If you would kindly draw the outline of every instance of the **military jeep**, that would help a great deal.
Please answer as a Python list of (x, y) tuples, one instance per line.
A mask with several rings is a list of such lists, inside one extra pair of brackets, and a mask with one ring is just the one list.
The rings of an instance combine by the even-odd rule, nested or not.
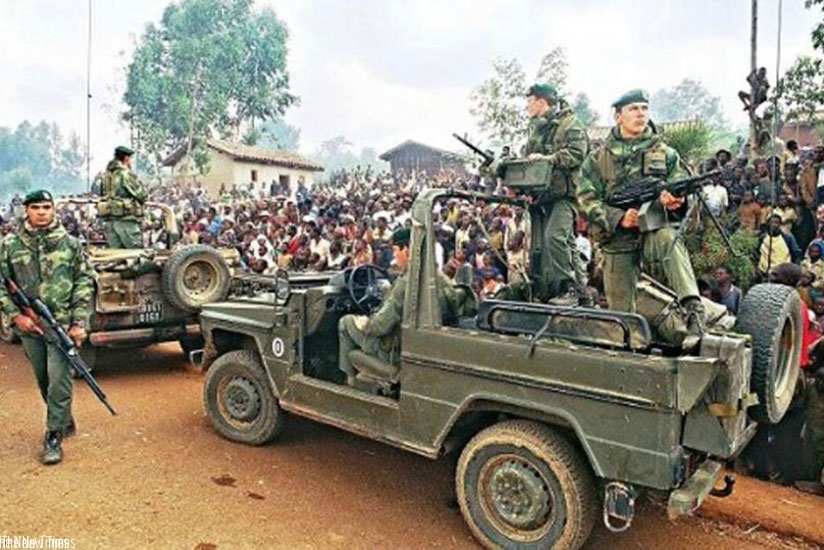
[[(106, 348), (135, 347), (161, 342), (178, 341), (186, 354), (203, 347), (198, 316), (203, 302), (226, 299), (232, 284), (231, 267), (239, 261), (236, 250), (220, 250), (201, 245), (181, 246), (174, 212), (166, 205), (148, 202), (146, 210), (157, 214), (166, 236), (163, 249), (108, 249), (103, 242), (89, 242), (86, 249), (95, 273), (95, 290), (91, 317), (88, 329), (89, 339), (80, 351), (91, 368), (99, 361), (99, 350)], [(9, 319), (0, 314), (0, 339), (12, 343), (16, 338)], [(91, 215), (95, 213), (95, 201), (91, 199), (61, 199), (57, 205), (73, 204), (75, 208), (89, 208)]]
[(798, 375), (801, 328), (799, 298), (792, 287), (757, 285), (745, 298), (737, 321), (713, 309), (709, 330), (689, 352), (661, 337), (662, 326), (651, 315), (679, 307), (670, 291), (648, 280), (641, 281), (639, 308), (646, 316), (585, 308), (568, 308), (521, 301), (490, 299), (465, 309), (466, 315), (446, 324), (442, 318), (434, 247), (433, 206), (446, 199), (518, 201), (451, 190), (429, 190), (419, 195), (412, 209), (413, 228), (398, 361), (392, 362), (355, 350), (348, 355), (358, 372), (355, 386), (346, 383), (338, 370), (338, 323), (341, 317), (379, 299), (383, 274), (369, 266), (300, 278), (273, 277), (268, 290), (203, 306), (200, 323), (206, 343), (200, 362), (206, 371), (203, 405), (216, 432), (232, 441), (261, 446), (280, 434), (290, 412), (432, 458), (459, 450), (455, 483), (458, 502), (465, 521), (476, 538), (488, 548), (579, 548), (587, 539), (599, 513), (610, 530), (618, 532), (630, 527), (639, 490), (667, 493), (670, 515), (690, 514), (710, 495), (723, 496), (732, 490), (732, 480), (723, 476), (725, 460), (735, 457), (753, 437), (759, 422), (778, 422), (788, 407)]

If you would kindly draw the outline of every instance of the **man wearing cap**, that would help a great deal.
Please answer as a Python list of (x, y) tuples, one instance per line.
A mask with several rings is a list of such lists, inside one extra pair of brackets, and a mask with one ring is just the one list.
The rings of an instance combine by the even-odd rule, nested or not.
[(131, 170), (131, 161), (134, 150), (126, 146), (118, 146), (115, 150), (115, 158), (108, 163), (103, 181), (102, 197), (98, 204), (99, 215), (107, 222), (105, 231), (107, 246), (111, 248), (143, 248), (143, 242), (141, 230), (141, 224), (143, 216), (143, 206), (146, 200), (147, 194), (135, 175)]
[(573, 228), (576, 217), (575, 195), (580, 175), (580, 168), (589, 150), (585, 127), (568, 106), (560, 100), (557, 92), (552, 86), (545, 84), (534, 84), (527, 92), (527, 111), (530, 117), (530, 134), (524, 149), (526, 160), (546, 160), (552, 165), (552, 173), (546, 189), (549, 200), (544, 202), (543, 244), (541, 254), (541, 277), (544, 288), (538, 290), (538, 294), (552, 299), (551, 303), (559, 305), (576, 305), (582, 299), (586, 301), (587, 295), (584, 291), (583, 274), (577, 266)]
[[(25, 198), (25, 220), (20, 232), (7, 235), (0, 244), (0, 276), (12, 278), (27, 295), (38, 297), (50, 308), (58, 322), (65, 328), (78, 347), (85, 341), (93, 288), (93, 274), (80, 241), (67, 233), (55, 215), (53, 199), (49, 191), (40, 190), (29, 193)], [(44, 339), (42, 330), (37, 323), (22, 313), (13, 302), (5, 285), (0, 283), (0, 308), (13, 322), (21, 337), (25, 352), (32, 364), (41, 395), (47, 406), (47, 428), (42, 459), (45, 464), (55, 464), (62, 459), (62, 439), (75, 433), (76, 428), (71, 413), (72, 389), (71, 366), (58, 349)]]
[[(633, 90), (621, 96), (613, 105), (616, 124), (607, 137), (604, 144), (588, 156), (582, 168), (582, 181), (578, 188), (578, 201), (588, 220), (590, 236), (601, 245), (605, 259), (603, 273), (604, 285), (609, 308), (619, 311), (635, 312), (637, 291), (636, 286), (642, 266), (656, 277), (664, 276), (688, 313), (688, 327), (695, 336), (703, 331), (704, 313), (695, 277), (687, 251), (674, 228), (668, 225), (654, 231), (641, 233), (638, 226), (639, 210), (634, 208), (624, 210), (609, 206), (605, 201), (612, 193), (640, 177), (653, 176), (668, 181), (680, 179), (688, 175), (676, 151), (665, 144), (649, 118), (649, 98), (644, 90)], [(669, 217), (682, 208), (685, 199), (673, 197), (668, 191), (663, 191), (654, 207), (663, 208)]]

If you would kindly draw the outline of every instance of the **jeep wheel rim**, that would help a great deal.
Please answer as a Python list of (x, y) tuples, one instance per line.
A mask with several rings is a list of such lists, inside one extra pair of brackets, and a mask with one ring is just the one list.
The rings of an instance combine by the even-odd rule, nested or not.
[(778, 345), (778, 351), (776, 360), (775, 383), (776, 387), (775, 396), (785, 396), (789, 385), (796, 338), (796, 329), (794, 321), (790, 316), (784, 321)]
[(523, 457), (515, 455), (500, 455), (487, 462), (482, 468), (478, 479), (480, 503), (486, 516), (497, 530), (514, 540), (527, 541), (537, 540), (543, 536), (552, 524), (554, 508), (554, 496), (547, 481), (535, 465)]
[(260, 395), (256, 386), (253, 382), (248, 379), (240, 377), (235, 377), (228, 381), (221, 390), (219, 397), (219, 402), (224, 412), (224, 416), (231, 420), (243, 423), (247, 423), (255, 420), (260, 415), (261, 402)]
[(183, 285), (188, 295), (195, 297), (210, 295), (214, 292), (217, 287), (219, 276), (217, 270), (210, 263), (199, 261), (191, 264), (185, 268), (182, 279)]

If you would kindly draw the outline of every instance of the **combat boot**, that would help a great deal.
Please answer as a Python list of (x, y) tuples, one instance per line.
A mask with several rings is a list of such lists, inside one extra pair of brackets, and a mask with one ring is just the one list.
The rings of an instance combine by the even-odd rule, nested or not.
[(550, 305), (562, 307), (574, 307), (579, 305), (580, 295), (574, 288), (569, 288), (566, 292), (549, 299), (547, 303)]
[(77, 429), (75, 421), (73, 417), (70, 418), (69, 424), (64, 428), (63, 433), (63, 437), (66, 438), (73, 436), (76, 434)]
[(62, 459), (63, 454), (61, 446), (63, 436), (62, 431), (54, 430), (46, 433), (42, 458), (43, 463), (47, 465), (51, 465), (59, 463)]

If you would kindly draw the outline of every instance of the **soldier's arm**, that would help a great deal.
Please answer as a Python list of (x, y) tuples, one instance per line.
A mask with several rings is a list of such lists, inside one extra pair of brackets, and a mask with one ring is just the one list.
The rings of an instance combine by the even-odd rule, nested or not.
[(73, 272), (73, 283), (70, 307), (71, 309), (71, 324), (79, 324), (85, 327), (88, 323), (91, 313), (91, 305), (94, 288), (94, 271), (82, 246), (78, 244), (78, 251), (75, 257), (75, 262)]
[[(11, 318), (22, 313), (14, 303), (3, 281), (0, 281), (0, 310)], [(13, 277), (10, 265), (8, 249), (8, 244), (5, 239), (0, 242), (0, 274), (3, 278), (8, 277)]]
[(401, 322), (406, 288), (406, 278), (399, 278), (391, 290), (388, 298), (384, 302), (379, 310), (369, 318), (365, 331), (368, 336), (379, 337), (390, 334)]
[(606, 204), (606, 183), (602, 178), (595, 159), (596, 151), (587, 157), (582, 166), (582, 178), (578, 186), (577, 195), (578, 204), (588, 221), (592, 237), (597, 241), (607, 238), (617, 229), (625, 213), (622, 209), (612, 207)]
[(566, 130), (564, 134), (563, 147), (547, 157), (554, 166), (565, 168), (572, 170), (579, 167), (584, 161), (588, 151), (588, 140), (586, 135), (586, 131), (582, 123), (576, 119), (572, 123)]
[(121, 178), (121, 185), (131, 197), (140, 202), (144, 202), (147, 197), (147, 193), (139, 183), (135, 174), (126, 170), (121, 170), (118, 177)]

